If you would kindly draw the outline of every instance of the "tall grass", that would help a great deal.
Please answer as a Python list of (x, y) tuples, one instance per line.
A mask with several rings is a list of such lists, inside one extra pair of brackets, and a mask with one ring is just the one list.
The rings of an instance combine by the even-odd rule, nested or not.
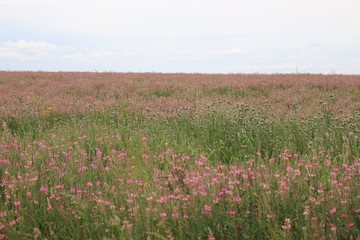
[[(334, 117), (325, 110), (317, 114), (301, 117), (294, 115), (282, 119), (271, 113), (267, 113), (265, 108), (257, 108), (252, 106), (241, 104), (234, 106), (229, 105), (225, 102), (215, 102), (197, 109), (187, 108), (179, 110), (176, 115), (166, 118), (159, 117), (150, 113), (144, 116), (140, 116), (126, 111), (125, 106), (104, 111), (95, 111), (90, 113), (64, 114), (30, 115), (23, 119), (7, 116), (1, 117), (7, 126), (7, 130), (14, 136), (25, 141), (34, 141), (45, 139), (55, 132), (60, 137), (70, 139), (75, 141), (79, 136), (88, 135), (93, 139), (93, 143), (97, 146), (96, 135), (104, 136), (118, 134), (122, 136), (122, 150), (129, 151), (128, 146), (137, 145), (139, 142), (128, 141), (129, 138), (139, 139), (144, 136), (149, 136), (148, 145), (152, 152), (161, 152), (170, 147), (179, 152), (185, 152), (204, 153), (211, 161), (226, 163), (226, 164), (243, 162), (259, 153), (266, 158), (277, 157), (284, 149), (289, 148), (299, 154), (311, 154), (310, 144), (317, 148), (321, 145), (318, 139), (322, 139), (321, 146), (329, 151), (330, 156), (334, 157), (341, 152), (345, 142), (343, 136), (350, 132), (359, 135), (360, 112), (355, 112), (353, 116), (344, 118)], [(353, 147), (349, 151), (351, 157), (355, 157), (359, 150)], [(140, 145), (136, 151), (140, 153), (144, 150)]]
[[(204, 93), (194, 88), (200, 98), (214, 97), (204, 102), (156, 111), (150, 106), (160, 100), (169, 101), (173, 98), (181, 98), (183, 93), (159, 88), (152, 88), (148, 91), (141, 90), (139, 97), (148, 101), (140, 110), (123, 100), (127, 97), (118, 93), (117, 104), (103, 108), (91, 108), (86, 111), (63, 112), (51, 107), (36, 108), (30, 107), (21, 114), (1, 113), (0, 142), (0, 239), (221, 239), (356, 239), (360, 234), (359, 214), (360, 128), (360, 113), (355, 106), (345, 113), (333, 111), (337, 101), (316, 102), (309, 114), (302, 114), (301, 107), (290, 105), (288, 114), (280, 114), (268, 105), (274, 100), (249, 103), (236, 103), (230, 99), (236, 98), (234, 89), (216, 86), (212, 90), (210, 85)], [(322, 84), (312, 86), (317, 91), (341, 91), (341, 86), (334, 87)], [(271, 87), (276, 91), (287, 91), (295, 86), (282, 83)], [(262, 90), (246, 88), (246, 94), (259, 94), (264, 97)], [(141, 88), (144, 80), (133, 82), (134, 89)], [(227, 96), (235, 94), (228, 99), (219, 101), (219, 96)], [(96, 92), (107, 87), (98, 84)]]

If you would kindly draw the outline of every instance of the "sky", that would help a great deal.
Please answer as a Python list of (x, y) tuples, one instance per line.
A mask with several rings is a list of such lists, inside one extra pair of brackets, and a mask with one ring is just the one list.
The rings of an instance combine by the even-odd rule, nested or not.
[(12, 71), (80, 71), (117, 72), (163, 72), (206, 73), (289, 73), (360, 74), (360, 0), (191, 0), (29, 0), (0, 0), (0, 70)]

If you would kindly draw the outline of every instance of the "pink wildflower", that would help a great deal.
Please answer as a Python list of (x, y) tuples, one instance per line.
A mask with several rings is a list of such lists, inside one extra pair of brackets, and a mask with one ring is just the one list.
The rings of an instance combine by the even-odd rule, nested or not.
[(293, 172), (294, 169), (292, 167), (288, 166), (286, 170), (288, 171), (286, 172)]
[(210, 231), (208, 235), (208, 240), (216, 240), (216, 238), (214, 237), (212, 232)]
[(129, 221), (125, 220), (124, 219), (123, 224), (124, 226), (128, 228), (131, 228), (132, 226), (132, 225)]
[(333, 214), (337, 212), (336, 209), (337, 208), (332, 208), (334, 209), (330, 210), (330, 214)]
[(236, 211), (229, 211), (229, 213), (228, 211), (229, 215), (234, 216), (236, 215)]
[(238, 196), (234, 198), (234, 201), (237, 202), (241, 202), (242, 198), (241, 200), (241, 197)]
[(205, 204), (203, 213), (205, 214), (209, 214), (211, 212), (212, 208), (211, 206), (207, 205), (206, 206)]
[(291, 228), (291, 220), (289, 218), (285, 218), (284, 223), (285, 224), (281, 227), (285, 230), (290, 230)]

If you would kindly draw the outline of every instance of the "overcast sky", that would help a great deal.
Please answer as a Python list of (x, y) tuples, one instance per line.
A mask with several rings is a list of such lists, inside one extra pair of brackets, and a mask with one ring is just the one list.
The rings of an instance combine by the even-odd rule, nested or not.
[(360, 74), (360, 0), (174, 0), (12, 0), (0, 0), (0, 70), (83, 71), (148, 72), (256, 73), (331, 73)]

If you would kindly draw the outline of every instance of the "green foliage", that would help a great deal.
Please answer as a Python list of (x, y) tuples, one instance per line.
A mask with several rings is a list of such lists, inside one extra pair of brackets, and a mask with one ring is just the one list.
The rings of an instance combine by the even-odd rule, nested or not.
[[(84, 114), (60, 115), (62, 114), (35, 115), (22, 119), (7, 115), (2, 118), (11, 134), (25, 141), (40, 140), (54, 132), (61, 136), (76, 140), (78, 136), (87, 135), (88, 139), (85, 148), (88, 154), (92, 156), (98, 146), (97, 135), (102, 136), (116, 132), (122, 136), (121, 140), (116, 143), (117, 148), (127, 152), (133, 149), (136, 155), (148, 150), (138, 146), (136, 141), (128, 141), (128, 138), (138, 139), (144, 136), (149, 136), (148, 148), (154, 153), (164, 151), (169, 147), (177, 151), (197, 154), (204, 153), (212, 162), (221, 162), (227, 164), (246, 161), (250, 157), (255, 157), (258, 152), (265, 158), (277, 157), (286, 147), (301, 155), (311, 154), (310, 144), (317, 149), (323, 148), (328, 150), (331, 157), (336, 157), (342, 150), (344, 143), (343, 136), (350, 132), (359, 135), (360, 115), (357, 111), (354, 116), (344, 119), (332, 116), (330, 112), (325, 110), (318, 115), (301, 117), (291, 116), (284, 119), (280, 119), (262, 109), (240, 104), (236, 106), (229, 106), (225, 103), (221, 102), (209, 105), (197, 110), (191, 109), (184, 109), (178, 112), (178, 115), (166, 118), (154, 118), (150, 115), (143, 117), (128, 113), (124, 107), (103, 111), (96, 111)], [(351, 140), (349, 153), (352, 157), (356, 157), (360, 147)], [(319, 138), (324, 139), (320, 146)], [(101, 149), (106, 152), (110, 149)]]
[(141, 96), (154, 96), (158, 98), (163, 97), (171, 97), (175, 92), (175, 90), (173, 89), (160, 89), (158, 90), (142, 92), (139, 92), (138, 95)]
[[(343, 239), (359, 234), (358, 225), (346, 232), (348, 222), (338, 216), (329, 216), (328, 211), (335, 207), (344, 214), (359, 208), (355, 198), (356, 194), (347, 195), (346, 209), (338, 200), (320, 201), (325, 195), (316, 191), (321, 188), (328, 193), (336, 191), (330, 180), (354, 177), (343, 182), (350, 187), (358, 180), (345, 169), (342, 164), (350, 165), (353, 170), (360, 153), (360, 142), (355, 136), (360, 135), (360, 113), (355, 111), (352, 117), (335, 116), (325, 106), (317, 114), (299, 117), (295, 115), (281, 116), (274, 115), (265, 108), (242, 104), (233, 106), (227, 102), (217, 102), (200, 107), (184, 108), (167, 117), (160, 117), (151, 113), (139, 114), (129, 111), (129, 106), (123, 105), (111, 109), (71, 114), (48, 113), (44, 114), (31, 114), (24, 118), (2, 115), (1, 119), (5, 124), (0, 131), (2, 143), (7, 146), (1, 157), (12, 162), (0, 171), (2, 180), (7, 183), (0, 187), (1, 208), (8, 212), (6, 219), (9, 223), (20, 214), (24, 219), (13, 228), (6, 223), (8, 238), (17, 239), (19, 231), (32, 237), (38, 230), (42, 238), (57, 239), (144, 239), (148, 237), (163, 239), (173, 237), (177, 239), (206, 239), (211, 235), (218, 239), (294, 239), (311, 238), (321, 224), (327, 224), (321, 236)], [(189, 176), (200, 174), (210, 177), (204, 180), (206, 188), (204, 196), (199, 195), (198, 188), (184, 184), (185, 172)], [(160, 196), (180, 196), (189, 196), (189, 205), (183, 205), (174, 199), (164, 204), (159, 203)], [(222, 191), (237, 180), (239, 185), (231, 190), (233, 195), (221, 198), (219, 203), (213, 203)], [(17, 181), (15, 191), (7, 186), (19, 176), (40, 179), (27, 183)], [(312, 213), (318, 217), (316, 227), (304, 213), (304, 206), (312, 205)], [(306, 159), (310, 164), (315, 157), (317, 166), (316, 170), (309, 167), (299, 167), (300, 159)], [(14, 201), (21, 201), (26, 210), (14, 211)], [(287, 181), (291, 189), (281, 193), (281, 181)], [(242, 172), (237, 176), (229, 172), (234, 167), (242, 167)], [(285, 219), (291, 219), (291, 231), (283, 229)], [(219, 176), (225, 176), (227, 180), (215, 185), (212, 181)], [(206, 204), (212, 207), (211, 215), (202, 213)], [(198, 165), (194, 163), (204, 155), (208, 159)], [(235, 204), (232, 198), (237, 195), (241, 196), (241, 202)], [(336, 178), (331, 175), (334, 167), (340, 169)], [(329, 222), (338, 228), (336, 233), (330, 230)], [(319, 204), (312, 204), (308, 197), (315, 197)], [(49, 188), (46, 194), (38, 190), (42, 186)], [(185, 154), (189, 155), (189, 161), (179, 161)], [(161, 194), (151, 202), (146, 199), (157, 194)], [(217, 93), (228, 93), (229, 89), (219, 89)], [(299, 177), (295, 176), (293, 170), (299, 168)], [(258, 175), (252, 180), (250, 176), (253, 171)], [(164, 212), (167, 216), (166, 220), (159, 217)], [(332, 165), (325, 165), (326, 160), (332, 160)], [(121, 153), (127, 153), (126, 157), (117, 157)], [(175, 210), (181, 217), (173, 217)], [(164, 93), (156, 93), (163, 97), (168, 96)], [(30, 199), (25, 192), (33, 193)], [(47, 210), (50, 204), (55, 210)], [(230, 215), (229, 211), (234, 211), (237, 215)], [(188, 213), (188, 219), (180, 218)], [(89, 182), (95, 185), (87, 188)], [(11, 198), (7, 199), (5, 194), (10, 194)], [(39, 206), (32, 203), (39, 200)], [(126, 227), (127, 220), (132, 227)], [(51, 198), (52, 194), (60, 199)], [(65, 188), (58, 189), (59, 184)]]

